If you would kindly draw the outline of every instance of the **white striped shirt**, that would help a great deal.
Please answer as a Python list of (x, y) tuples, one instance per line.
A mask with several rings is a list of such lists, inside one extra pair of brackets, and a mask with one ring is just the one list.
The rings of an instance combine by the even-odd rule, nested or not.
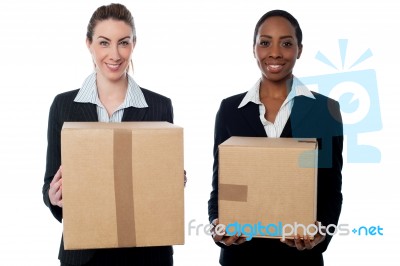
[(130, 75), (127, 74), (128, 80), (128, 86), (126, 95), (124, 101), (114, 112), (111, 116), (109, 116), (107, 110), (102, 104), (99, 98), (97, 89), (96, 80), (96, 73), (94, 72), (85, 79), (82, 86), (74, 100), (75, 102), (86, 103), (91, 103), (97, 105), (98, 122), (121, 122), (123, 117), (124, 109), (129, 107), (144, 108), (148, 107), (147, 103), (142, 92), (140, 88)]
[(314, 95), (312, 94), (310, 90), (295, 77), (293, 77), (292, 87), (287, 97), (280, 108), (277, 115), (274, 123), (269, 122), (265, 118), (265, 114), (266, 110), (264, 105), (260, 100), (259, 91), (260, 89), (261, 79), (257, 81), (255, 85), (249, 90), (238, 107), (239, 109), (247, 104), (247, 103), (252, 102), (259, 105), (259, 116), (268, 137), (275, 138), (279, 138), (291, 113), (294, 101), (294, 97), (299, 96), (305, 96), (310, 98), (315, 99)]

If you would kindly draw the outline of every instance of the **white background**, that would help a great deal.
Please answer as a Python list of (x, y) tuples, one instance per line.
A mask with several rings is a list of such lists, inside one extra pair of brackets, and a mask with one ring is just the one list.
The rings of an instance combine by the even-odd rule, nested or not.
[[(340, 221), (353, 227), (381, 225), (384, 236), (335, 236), (325, 254), (325, 265), (393, 265), (398, 256), (399, 194), (395, 181), (398, 176), (396, 167), (399, 145), (395, 133), (398, 126), (398, 100), (400, 87), (398, 82), (399, 42), (398, 28), (400, 11), (394, 1), (385, 0), (364, 2), (339, 0), (331, 1), (300, 1), (178, 0), (172, 1), (122, 1), (134, 14), (137, 30), (137, 43), (133, 57), (135, 71), (134, 78), (141, 86), (168, 96), (173, 100), (176, 124), (185, 128), (185, 167), (189, 179), (185, 192), (185, 213), (186, 225), (193, 219), (195, 224), (208, 223), (207, 202), (211, 188), (213, 131), (215, 114), (222, 99), (231, 95), (248, 90), (260, 75), (252, 53), (252, 40), (254, 27), (260, 16), (270, 9), (286, 9), (299, 20), (304, 36), (304, 51), (293, 72), (298, 76), (312, 76), (339, 72), (315, 60), (316, 51), (321, 51), (334, 63), (340, 66), (338, 39), (348, 39), (348, 60), (354, 62), (367, 48), (371, 49), (373, 56), (352, 70), (372, 69), (376, 71), (383, 128), (379, 131), (359, 135), (359, 142), (378, 147), (382, 154), (381, 163), (361, 164), (345, 163), (343, 173), (343, 209)], [(102, 1), (33, 1), (23, 0), (17, 1), (1, 0), (0, 5), (0, 110), (1, 117), (0, 144), (0, 265), (59, 265), (57, 257), (62, 227), (52, 216), (43, 203), (41, 190), (44, 176), (47, 121), (50, 104), (56, 94), (81, 87), (83, 79), (92, 72), (92, 61), (85, 45), (86, 26), (92, 13), (98, 6), (110, 3)], [(196, 236), (193, 230), (190, 235), (186, 226), (186, 245), (175, 247), (175, 265), (218, 265), (219, 248), (202, 231)]]

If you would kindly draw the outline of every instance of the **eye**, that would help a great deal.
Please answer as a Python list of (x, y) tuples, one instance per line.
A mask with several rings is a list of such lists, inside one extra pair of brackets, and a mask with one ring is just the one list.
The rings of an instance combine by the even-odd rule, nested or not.
[(100, 41), (100, 44), (99, 42), (100, 46), (106, 47), (110, 44), (106, 41)]
[(266, 47), (270, 46), (270, 42), (266, 40), (260, 40), (259, 45), (262, 46), (268, 46)]
[(121, 41), (119, 44), (124, 47), (128, 46), (129, 44), (129, 42), (127, 41)]
[(283, 47), (288, 47), (288, 48), (292, 46), (294, 44), (292, 42), (288, 41), (284, 41), (282, 44)]

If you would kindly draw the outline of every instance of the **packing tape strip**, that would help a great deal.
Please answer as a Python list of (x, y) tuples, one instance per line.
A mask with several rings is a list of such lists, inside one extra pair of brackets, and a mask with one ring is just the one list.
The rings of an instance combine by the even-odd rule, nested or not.
[(113, 157), (114, 163), (114, 182), (115, 190), (116, 212), (117, 223), (118, 245), (120, 247), (136, 246), (135, 222), (134, 215), (133, 185), (132, 172), (132, 135), (130, 130), (118, 130), (114, 129), (114, 153)]
[(246, 185), (225, 184), (224, 184), (219, 184), (219, 189), (218, 187), (219, 195), (219, 200), (233, 201), (246, 202), (247, 202), (248, 186)]

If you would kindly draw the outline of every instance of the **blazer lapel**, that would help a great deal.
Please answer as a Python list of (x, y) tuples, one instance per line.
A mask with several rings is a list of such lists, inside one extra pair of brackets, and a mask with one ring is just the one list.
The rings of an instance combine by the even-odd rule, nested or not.
[(245, 119), (248, 123), (248, 124), (254, 131), (256, 136), (263, 137), (267, 136), (264, 127), (261, 122), (259, 116), (260, 116), (259, 112), (259, 108), (258, 105), (252, 102), (250, 102), (245, 106), (241, 108), (240, 108)]
[(126, 109), (125, 108), (124, 113), (122, 119), (122, 121), (144, 121), (145, 115), (148, 109), (149, 108), (140, 108), (130, 107)]
[(291, 138), (292, 136), (292, 132), (291, 121), (290, 117), (289, 117), (280, 136), (280, 137), (285, 138)]
[(301, 97), (295, 97), (294, 100), (294, 104), (291, 113), (289, 122), (290, 120), (291, 131), (294, 132), (301, 132), (305, 130), (300, 128), (302, 128), (302, 122), (306, 117), (311, 110), (315, 102), (315, 100), (304, 96), (299, 96)]
[(87, 103), (74, 103), (75, 105), (74, 112), (73, 112), (71, 117), (71, 121), (86, 121), (91, 122), (91, 121), (95, 122), (98, 121), (98, 117), (97, 113), (96, 106), (95, 104)]

